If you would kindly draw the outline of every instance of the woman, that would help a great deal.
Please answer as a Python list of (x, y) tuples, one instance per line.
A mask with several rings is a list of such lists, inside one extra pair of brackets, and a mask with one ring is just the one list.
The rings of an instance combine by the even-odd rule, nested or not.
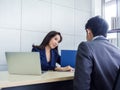
[(50, 31), (43, 40), (41, 44), (38, 46), (33, 45), (32, 51), (35, 52), (39, 52), (40, 54), (41, 66), (42, 70), (46, 70), (44, 71), (49, 70), (64, 71), (71, 71), (75, 70), (73, 68), (69, 66), (63, 67), (57, 67), (56, 64), (57, 61), (60, 65), (60, 57), (58, 53), (58, 44), (62, 41), (62, 37), (60, 33), (56, 31)]

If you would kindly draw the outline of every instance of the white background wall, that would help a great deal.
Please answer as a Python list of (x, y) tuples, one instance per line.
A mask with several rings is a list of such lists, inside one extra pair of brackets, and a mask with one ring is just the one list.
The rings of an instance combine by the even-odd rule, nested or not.
[(6, 60), (5, 57), (5, 52), (21, 51), (31, 51), (32, 47), (32, 43), (33, 44), (39, 45), (43, 39), (44, 37), (49, 31), (54, 30), (61, 32), (62, 36), (63, 36), (63, 40), (60, 44), (59, 46), (59, 50), (64, 49), (77, 49), (78, 45), (80, 42), (85, 40), (85, 33), (84, 26), (86, 22), (92, 15), (92, 0), (0, 0), (0, 70), (7, 70)]
[(102, 16), (103, 12), (102, 11), (103, 7), (102, 6), (102, 2), (104, 2), (104, 0), (92, 0), (92, 16), (94, 16), (98, 15)]

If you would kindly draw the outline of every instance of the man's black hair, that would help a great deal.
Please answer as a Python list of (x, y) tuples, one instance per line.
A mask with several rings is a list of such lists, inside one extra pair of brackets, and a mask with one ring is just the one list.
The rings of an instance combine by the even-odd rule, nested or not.
[(85, 26), (85, 29), (90, 29), (92, 32), (94, 37), (100, 35), (102, 35), (106, 37), (106, 36), (108, 29), (108, 25), (106, 21), (100, 17), (99, 16), (95, 16), (95, 17), (90, 18), (87, 22)]

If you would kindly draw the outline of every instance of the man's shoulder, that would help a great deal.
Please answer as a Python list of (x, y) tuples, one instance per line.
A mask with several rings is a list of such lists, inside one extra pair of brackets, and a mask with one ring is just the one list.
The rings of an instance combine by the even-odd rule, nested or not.
[(93, 50), (95, 48), (97, 48), (95, 47), (99, 45), (100, 44), (93, 41), (83, 41), (85, 42), (81, 42), (78, 47), (79, 48), (81, 48), (87, 50)]

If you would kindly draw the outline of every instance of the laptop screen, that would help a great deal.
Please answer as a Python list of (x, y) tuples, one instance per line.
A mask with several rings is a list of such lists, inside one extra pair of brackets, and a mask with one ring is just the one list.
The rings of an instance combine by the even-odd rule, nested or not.
[(26, 75), (24, 74), (29, 75), (40, 75), (41, 74), (41, 70), (40, 57), (38, 52), (7, 52), (5, 53), (8, 66), (8, 72), (11, 74), (23, 74)]
[(73, 67), (74, 69), (75, 65), (76, 57), (76, 52), (78, 51), (74, 50), (61, 50), (61, 66), (63, 67), (69, 65)]

